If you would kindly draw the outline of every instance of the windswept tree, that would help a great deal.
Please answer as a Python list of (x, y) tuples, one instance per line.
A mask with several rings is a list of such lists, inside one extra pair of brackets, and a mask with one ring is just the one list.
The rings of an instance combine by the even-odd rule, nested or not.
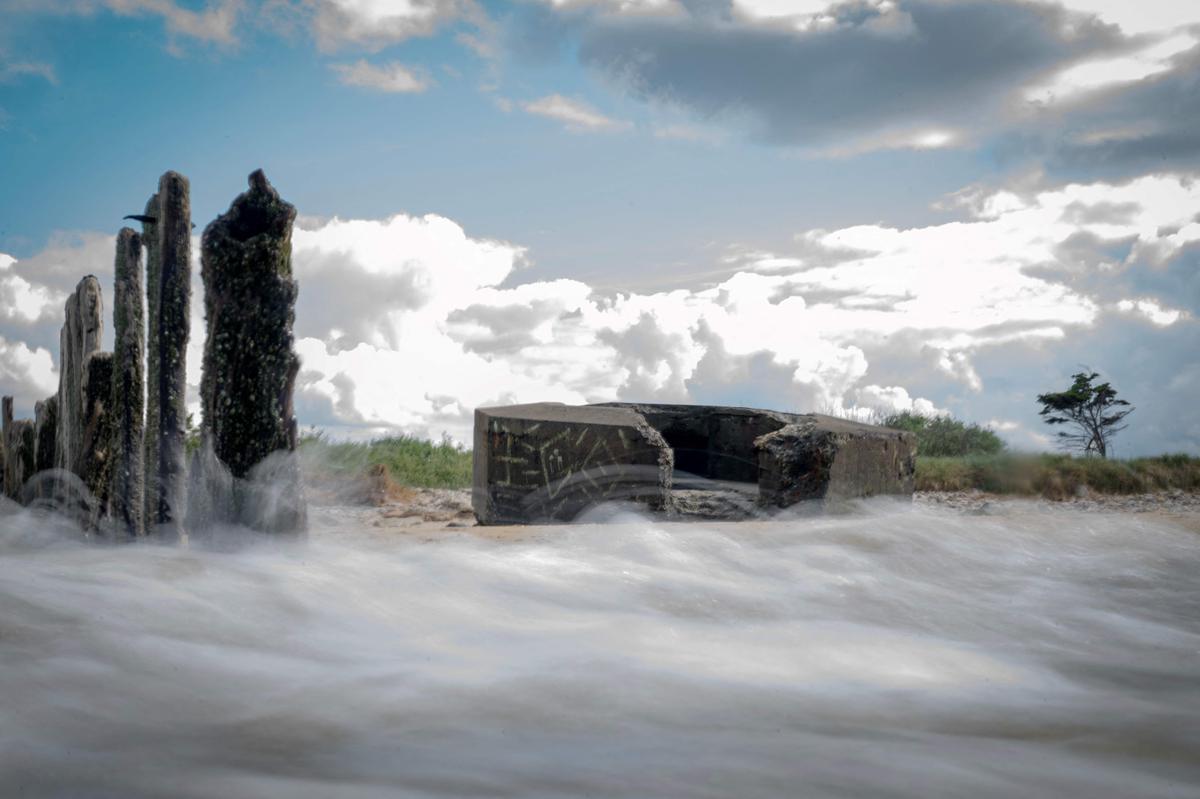
[(1093, 372), (1081, 372), (1073, 375), (1073, 383), (1067, 391), (1037, 395), (1037, 401), (1043, 406), (1039, 413), (1048, 425), (1065, 425), (1068, 429), (1058, 431), (1057, 436), (1061, 448), (1079, 451), (1086, 455), (1097, 454), (1102, 458), (1107, 457), (1112, 437), (1127, 427), (1123, 420), (1135, 409), (1130, 403), (1117, 397), (1117, 391), (1108, 383), (1093, 384), (1100, 374)]

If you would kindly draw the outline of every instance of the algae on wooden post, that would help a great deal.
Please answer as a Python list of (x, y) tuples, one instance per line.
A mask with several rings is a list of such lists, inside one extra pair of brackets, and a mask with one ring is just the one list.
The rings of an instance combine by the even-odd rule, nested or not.
[(81, 454), (79, 474), (95, 502), (91, 510), (88, 527), (95, 528), (106, 513), (111, 482), (112, 444), (114, 438), (113, 421), (111, 410), (113, 363), (112, 352), (94, 352), (84, 361), (82, 386), (83, 400), (83, 423), (80, 434)]
[(110, 514), (118, 532), (136, 536), (144, 534), (144, 423), (143, 372), (144, 338), (141, 286), (141, 237), (128, 227), (118, 233), (115, 262), (114, 321), (115, 336), (112, 363), (112, 388), (111, 411), (114, 438), (111, 444), (111, 486), (109, 500)]
[[(55, 469), (58, 416), (58, 397), (55, 395), (35, 403), (34, 434), (34, 475)], [(54, 493), (45, 477), (35, 484), (33, 499), (47, 499)]]
[(33, 425), (30, 420), (13, 420), (13, 398), (7, 396), (0, 399), (0, 439), (3, 443), (0, 448), (0, 476), (4, 495), (11, 499), (24, 502), (27, 498), (22, 489), (35, 470), (34, 451), (35, 442)]
[(294, 351), (293, 321), (298, 287), (292, 276), (291, 237), (296, 208), (282, 200), (260, 169), (249, 176), (249, 190), (235, 198), (229, 210), (205, 228), (201, 245), (207, 331), (201, 387), (202, 414), (202, 445), (235, 477), (233, 504), (226, 519), (273, 532), (297, 531), (305, 527), (306, 514), (293, 454), (296, 444), (296, 424), (293, 411), (293, 391), (300, 360)]
[(159, 194), (155, 193), (147, 202), (142, 223), (142, 242), (146, 250), (145, 282), (146, 298), (146, 341), (147, 349), (145, 361), (145, 420), (143, 434), (143, 506), (143, 523), (147, 530), (156, 525), (158, 506), (158, 491), (159, 399), (159, 359), (156, 354), (159, 337), (161, 266), (157, 221)]
[(160, 178), (158, 191), (147, 204), (143, 234), (147, 247), (147, 308), (149, 317), (147, 410), (145, 433), (145, 526), (171, 538), (182, 536), (186, 506), (185, 430), (186, 354), (189, 332), (190, 272), (190, 237), (191, 233), (189, 183), (185, 177), (171, 170)]
[(65, 308), (65, 317), (60, 336), (60, 378), (58, 394), (58, 420), (55, 464), (59, 467), (82, 477), (81, 462), (84, 452), (82, 441), (84, 406), (83, 390), (84, 366), (87, 357), (99, 350), (103, 327), (103, 304), (100, 283), (94, 276), (88, 275), (82, 279), (68, 299)]
[(9, 396), (0, 397), (0, 493), (11, 498), (9, 490), (9, 478), (10, 464), (13, 454), (10, 439), (13, 422), (13, 398)]
[(55, 456), (58, 415), (58, 398), (56, 395), (35, 403), (35, 473), (55, 469)]

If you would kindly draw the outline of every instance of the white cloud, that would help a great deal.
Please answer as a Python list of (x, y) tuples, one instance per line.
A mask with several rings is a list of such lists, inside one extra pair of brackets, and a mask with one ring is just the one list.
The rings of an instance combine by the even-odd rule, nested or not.
[(27, 61), (14, 61), (6, 60), (4, 53), (0, 51), (0, 83), (11, 83), (23, 77), (30, 76), (39, 77), (52, 84), (57, 84), (58, 80), (56, 72), (53, 66), (47, 63)]
[(12, 268), (17, 260), (5, 254), (0, 254), (0, 322), (11, 321), (35, 322), (51, 311), (54, 307), (62, 305), (65, 297), (43, 285), (34, 285), (20, 275), (13, 273)]
[(1026, 99), (1032, 102), (1047, 104), (1068, 101), (1086, 93), (1140, 80), (1166, 72), (1172, 68), (1172, 58), (1197, 46), (1198, 40), (1192, 33), (1178, 33), (1162, 39), (1140, 50), (1116, 57), (1088, 61), (1073, 65), (1054, 75), (1047, 81), (1026, 88), (1023, 93)]
[(348, 46), (355, 46), (375, 50), (415, 37), (429, 36), (445, 24), (457, 19), (480, 20), (484, 14), (473, 0), (302, 0), (299, 4), (310, 17), (311, 28), (319, 48), (325, 52)]
[(48, 349), (42, 348), (32, 348), (20, 341), (13, 341), (0, 334), (0, 395), (13, 396), (17, 417), (30, 416), (34, 403), (51, 395), (57, 390), (58, 379), (53, 357)]
[[(336, 222), (297, 234), (295, 254), (301, 283), (312, 286), (312, 269), (346, 278), (345, 264), (377, 281), (399, 272), (419, 272), (420, 300), (404, 310), (372, 310), (369, 301), (355, 312), (376, 335), (351, 335), (345, 325), (304, 339), (305, 369), (325, 376), (311, 384), (334, 404), (344, 397), (331, 378), (342, 373), (353, 383), (356, 407), (368, 426), (428, 426), (431, 420), (465, 437), (468, 410), (479, 403), (541, 399), (581, 402), (619, 398), (717, 402), (737, 391), (762, 403), (797, 409), (852, 406), (940, 412), (930, 399), (912, 396), (904, 385), (860, 384), (869, 367), (857, 340), (918, 330), (921, 346), (934, 352), (933, 367), (970, 392), (985, 389), (972, 357), (983, 347), (1062, 340), (1066, 328), (1082, 329), (1095, 323), (1100, 306), (1087, 295), (1026, 273), (1026, 268), (1058, 258), (1057, 246), (1080, 229), (1139, 239), (1148, 251), (1170, 246), (1163, 228), (1200, 210), (1200, 194), (1176, 179), (1151, 178), (1123, 186), (1071, 186), (1026, 197), (1012, 195), (979, 204), (988, 213), (968, 221), (904, 230), (869, 225), (803, 235), (804, 244), (850, 252), (831, 264), (761, 255), (750, 266), (771, 260), (777, 267), (766, 271), (744, 270), (708, 288), (602, 297), (577, 281), (551, 281), (498, 289), (521, 257), (518, 247), (472, 240), (448, 220), (396, 218), (388, 222)], [(1097, 212), (1093, 222), (1080, 209), (1123, 200), (1136, 205), (1122, 223)], [(385, 295), (358, 285), (355, 296)]]
[(864, 0), (859, 7), (869, 7), (873, 13), (864, 20), (855, 19), (848, 23), (839, 19), (840, 12), (846, 10), (836, 8), (844, 4), (827, 0), (733, 0), (732, 9), (736, 16), (753, 23), (787, 24), (801, 31), (826, 31), (849, 25), (861, 25), (863, 30), (882, 38), (909, 36), (915, 32), (912, 19), (897, 0)]
[(1063, 0), (1063, 5), (1071, 9), (1097, 14), (1103, 21), (1119, 25), (1124, 32), (1131, 34), (1165, 31), (1200, 22), (1200, 11), (1195, 4), (1184, 0), (1107, 0)]
[(428, 89), (433, 82), (428, 74), (396, 62), (391, 62), (375, 65), (361, 59), (351, 64), (331, 64), (330, 68), (337, 74), (340, 82), (347, 85), (362, 87), (389, 93), (420, 93)]
[(850, 414), (869, 421), (880, 413), (884, 415), (906, 411), (928, 416), (943, 415), (945, 411), (937, 408), (929, 399), (911, 397), (908, 391), (902, 386), (865, 385), (854, 392), (854, 405), (850, 410)]
[[(370, 434), (386, 429), (469, 440), (473, 409), (479, 405), (542, 400), (576, 403), (619, 399), (759, 405), (789, 410), (875, 409), (938, 413), (947, 408), (968, 419), (1012, 416), (997, 400), (980, 361), (1001, 352), (1036, 353), (1082, 340), (1087, 332), (1140, 319), (1144, 335), (1175, 334), (1181, 348), (1194, 319), (1145, 287), (1101, 296), (1089, 283), (1063, 283), (1058, 272), (1090, 273), (1106, 285), (1132, 277), (1157, 278), (1200, 238), (1189, 231), (1200, 208), (1200, 185), (1164, 175), (1122, 184), (1071, 185), (1044, 191), (1009, 192), (977, 197), (967, 218), (910, 229), (865, 225), (800, 234), (796, 253), (750, 253), (714, 284), (669, 291), (604, 294), (577, 280), (550, 280), (510, 285), (527, 253), (517, 244), (475, 238), (445, 217), (397, 215), (382, 220), (302, 219), (293, 234), (294, 269), (301, 286), (297, 315), (297, 346), (303, 360), (297, 400), (301, 423)], [(112, 237), (76, 237), (24, 262), (0, 256), (0, 285), (13, 295), (0, 322), (8, 353), (0, 390), (36, 397), (52, 384), (51, 344), (29, 345), (21, 341), (30, 325), (61, 325), (61, 296), (100, 255), (111, 261)], [(1054, 380), (1014, 360), (1004, 379), (1022, 404)], [(1124, 257), (1085, 260), (1067, 245), (1082, 235), (1122, 243)], [(202, 348), (202, 295), (196, 286), (188, 374), (194, 397)], [(1033, 442), (1033, 432), (1015, 431), (1014, 440)]]
[[(1178, 0), (1140, 0), (1136, 3), (1129, 0), (1062, 0), (1061, 4), (1070, 9), (1098, 15), (1103, 21), (1119, 25), (1126, 34), (1136, 34), (1167, 31), (1200, 22), (1200, 13), (1194, 3)], [(733, 8), (744, 18), (763, 21), (797, 20), (809, 25), (831, 16), (827, 13), (838, 3), (833, 0), (733, 0)], [(897, 11), (902, 4), (892, 0), (868, 0), (871, 5), (887, 13)]]
[[(8, 0), (0, 5), (5, 13), (29, 12), (49, 14), (90, 15), (106, 12), (126, 17), (157, 17), (164, 23), (170, 40), (169, 49), (174, 50), (180, 37), (225, 47), (237, 44), (237, 26), (249, 4), (249, 0), (204, 0), (198, 3), (187, 0)], [(24, 74), (38, 74), (55, 83), (53, 68), (42, 64), (28, 64)], [(292, 0), (266, 0), (266, 5), (286, 4)]]
[(557, 93), (532, 101), (523, 103), (522, 107), (529, 113), (563, 122), (568, 130), (588, 132), (608, 132), (629, 129), (630, 123), (609, 118), (582, 101), (565, 97)]
[(1125, 299), (1117, 302), (1117, 309), (1123, 313), (1139, 315), (1156, 325), (1162, 327), (1168, 326), (1177, 323), (1185, 314), (1181, 310), (1166, 308), (1153, 300), (1142, 299), (1136, 300)]
[(616, 14), (643, 15), (651, 14), (655, 15), (666, 13), (673, 14), (682, 13), (684, 9), (679, 0), (542, 0), (554, 8), (566, 10), (579, 9), (598, 9), (605, 12)]
[(945, 128), (923, 126), (913, 127), (909, 126), (872, 132), (861, 136), (849, 136), (846, 141), (814, 149), (813, 153), (818, 156), (837, 158), (848, 158), (872, 152), (884, 150), (937, 150), (963, 146), (969, 141), (961, 132)]
[(162, 17), (170, 35), (187, 37), (199, 41), (231, 46), (237, 39), (235, 27), (245, 6), (244, 0), (214, 0), (205, 4), (201, 10), (194, 10), (172, 0), (102, 0), (102, 6), (119, 15), (150, 15)]
[(830, 0), (736, 0), (733, 4), (737, 11), (749, 18), (763, 20), (816, 15), (826, 10), (835, 3)]

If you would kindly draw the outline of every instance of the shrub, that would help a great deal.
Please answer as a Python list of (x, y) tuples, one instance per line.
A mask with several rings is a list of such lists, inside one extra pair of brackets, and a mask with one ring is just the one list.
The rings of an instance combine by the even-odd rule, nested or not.
[(917, 437), (919, 455), (933, 457), (960, 457), (974, 455), (994, 455), (1004, 451), (1006, 445), (996, 433), (989, 429), (973, 423), (969, 424), (948, 416), (929, 416), (909, 411), (886, 416), (882, 422), (883, 426), (914, 432)]

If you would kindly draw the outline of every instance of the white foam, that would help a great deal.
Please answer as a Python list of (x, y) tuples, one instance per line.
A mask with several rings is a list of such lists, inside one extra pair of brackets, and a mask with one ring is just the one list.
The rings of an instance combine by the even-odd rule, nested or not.
[(0, 516), (0, 795), (117, 797), (666, 796), (1084, 796), (1195, 797), (1200, 768), (1200, 536), (1150, 517), (1056, 514), (1029, 509), (1008, 516), (980, 517), (888, 509), (852, 516), (709, 527), (628, 520), (623, 524), (544, 529), (524, 541), (496, 541), (465, 534), (430, 541), (383, 536), (320, 521), (308, 544), (255, 547), (235, 553), (145, 545), (84, 545), (29, 515)]

